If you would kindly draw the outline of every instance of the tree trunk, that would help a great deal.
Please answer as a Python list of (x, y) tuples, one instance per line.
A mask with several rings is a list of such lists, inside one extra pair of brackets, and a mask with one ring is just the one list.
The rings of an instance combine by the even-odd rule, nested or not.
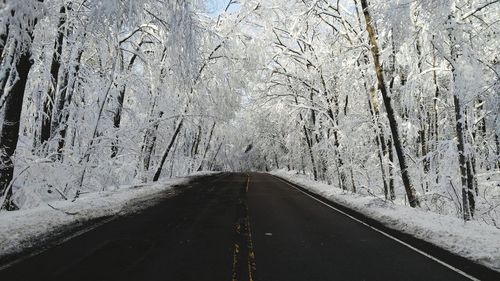
[[(309, 153), (312, 166), (313, 175), (315, 182), (318, 178), (318, 175), (316, 165), (314, 156), (312, 148), (312, 140), (311, 140), (307, 129), (305, 125), (303, 125), (304, 135), (306, 140)], [(302, 117), (301, 118), (302, 120)]]
[[(390, 185), (387, 183), (391, 181), (391, 168), (389, 162), (389, 179), (387, 179), (386, 172), (385, 163), (384, 159), (388, 152), (388, 145), (386, 142), (384, 134), (384, 129), (380, 121), (380, 111), (375, 89), (371, 88), (369, 92), (368, 103), (370, 111), (375, 127), (376, 138), (376, 142), (378, 150), (379, 161), (380, 163), (383, 182), (384, 193), (385, 199), (389, 199), (389, 193)], [(365, 87), (366, 90), (366, 84)]]
[(495, 164), (498, 170), (500, 170), (500, 157), (498, 157), (500, 154), (500, 135), (497, 133), (495, 133), (495, 137), (496, 151), (497, 159)]
[[(115, 129), (119, 129), (121, 121), (121, 116), (123, 108), (123, 105), (126, 87), (124, 86), (120, 89), (120, 93), (117, 97), (117, 102), (118, 104), (115, 113), (113, 117), (113, 126)], [(111, 157), (112, 158), (116, 157), (118, 153), (118, 136), (116, 136), (116, 140), (114, 141), (113, 141), (111, 149), (112, 150)]]
[(202, 160), (199, 167), (198, 167), (197, 171), (202, 171), (203, 169), (204, 164), (206, 157), (207, 154), (210, 148), (211, 142), (213, 135), (214, 130), (216, 126), (216, 123), (215, 120), (210, 131), (209, 137), (207, 141), (205, 149), (203, 155)]
[[(156, 122), (153, 127), (152, 129), (148, 128), (145, 135), (145, 141), (143, 149), (144, 156), (143, 161), (143, 167), (144, 171), (148, 171), (150, 166), (151, 158), (156, 141), (157, 137), (156, 131), (157, 132), (159, 124), (159, 122)], [(164, 112), (160, 111), (159, 114), (159, 118), (162, 118)]]
[(183, 125), (184, 120), (182, 116), (180, 120), (177, 125), (173, 135), (164, 153), (158, 166), (154, 176), (153, 179), (154, 182), (158, 181), (159, 177), (160, 177), (163, 166), (167, 158), (172, 147), (175, 142), (178, 135)]
[(392, 142), (390, 137), (389, 137), (387, 145), (388, 150), (389, 162), (389, 193), (391, 201), (396, 199), (394, 184), (394, 173), (393, 168), (394, 158), (392, 146)]
[[(318, 175), (318, 176), (321, 180), (325, 180), (326, 176), (327, 169), (326, 160), (321, 154), (322, 153), (318, 153), (317, 156), (317, 163), (318, 167), (316, 168)], [(310, 108), (311, 118), (311, 123), (313, 128), (316, 128), (317, 119), (316, 117), (316, 113), (314, 107), (314, 98), (313, 91), (311, 88), (310, 93), (310, 102), (311, 110)], [(319, 144), (321, 140), (320, 136), (317, 132), (313, 132), (313, 130), (310, 130), (310, 134), (309, 137), (312, 143), (313, 139), (313, 135), (314, 135), (314, 139), (316, 144)]]
[[(124, 84), (121, 88), (116, 100), (117, 100), (117, 105), (113, 118), (113, 125), (116, 130), (120, 127), (124, 101), (126, 90), (126, 84)], [(133, 65), (137, 58), (137, 54), (140, 50), (141, 46), (143, 45), (144, 41), (141, 41), (135, 51), (137, 52), (132, 55), (132, 56), (126, 68), (127, 72), (131, 70)], [(118, 136), (115, 141), (112, 144), (112, 148), (111, 158), (117, 157), (116, 156), (118, 152)], [(123, 53), (122, 56), (123, 58)]]
[(223, 143), (224, 142), (221, 142), (218, 147), (211, 161), (209, 161), (209, 170), (212, 170), (214, 167), (215, 161), (222, 147)]
[[(448, 35), (450, 42), (450, 48), (451, 60), (450, 62), (452, 70), (452, 87), (455, 116), (455, 127), (457, 139), (457, 146), (459, 159), (459, 167), (461, 180), (462, 192), (463, 217), (466, 221), (470, 220), (473, 212), (471, 209), (472, 205), (470, 203), (474, 204), (473, 194), (469, 190), (469, 185), (468, 180), (470, 173), (470, 167), (467, 166), (467, 158), (465, 150), (466, 140), (465, 134), (466, 130), (466, 116), (461, 101), (461, 96), (455, 87), (458, 75), (456, 66), (459, 55), (459, 52), (456, 38), (454, 34), (455, 30), (451, 29), (448, 29)], [(450, 15), (448, 19), (449, 23), (454, 23), (454, 16)], [(472, 196), (472, 203), (469, 199), (469, 196)]]
[[(439, 143), (439, 122), (438, 101), (440, 97), (440, 91), (437, 78), (437, 71), (435, 70), (437, 66), (436, 63), (436, 50), (433, 49), (433, 81), (435, 89), (434, 91), (433, 108), (434, 112), (433, 113), (432, 127), (431, 132), (433, 135), (433, 144), (432, 148), (436, 151)], [(435, 176), (435, 183), (438, 184), (439, 182), (439, 161), (438, 154), (432, 158), (432, 163), (434, 163), (433, 168), (433, 172)]]
[[(327, 113), (330, 118), (332, 123), (334, 127), (333, 131), (333, 135), (334, 153), (337, 159), (337, 169), (339, 181), (339, 188), (346, 190), (345, 182), (346, 178), (345, 173), (343, 170), (344, 165), (343, 160), (340, 155), (340, 145), (338, 135), (338, 124), (339, 126), (338, 119), (338, 110), (339, 106), (337, 97), (335, 96), (331, 99), (327, 97), (328, 108)], [(321, 81), (326, 94), (326, 84), (322, 75), (321, 76)], [(335, 113), (332, 107), (332, 103), (335, 108)]]
[(201, 141), (202, 128), (201, 125), (198, 125), (197, 131), (194, 139), (193, 142), (191, 149), (191, 157), (195, 157), (199, 152), (199, 145)]
[[(29, 73), (33, 64), (31, 57), (31, 43), (26, 48), (24, 52), (20, 54), (18, 59), (11, 62), (16, 62), (15, 66), (17, 74), (17, 78), (11, 88), (9, 93), (5, 93), (4, 88), (7, 84), (2, 81), (3, 85), (0, 89), (1, 93), (9, 96), (1, 97), (5, 99), (5, 104), (3, 121), (0, 133), (0, 198), (3, 198), (3, 202), (0, 206), (0, 210), (2, 209), (13, 210), (17, 208), (11, 200), (12, 191), (11, 187), (11, 183), (14, 173), (14, 163), (12, 158), (16, 150), (19, 138), (19, 133), (24, 96)], [(33, 41), (33, 30), (27, 30), (29, 36)], [(36, 27), (38, 19), (34, 17), (33, 29)], [(21, 44), (21, 42), (14, 41), (13, 44)], [(12, 17), (16, 11), (11, 11)], [(38, 0), (37, 2), (43, 3), (43, 0)], [(9, 80), (9, 76), (3, 78)]]
[(5, 48), (7, 46), (9, 35), (9, 24), (7, 24), (5, 28), (5, 32), (0, 35), (0, 61), (3, 61)]
[(10, 42), (8, 41), (6, 48), (4, 51), (5, 53), (2, 58), (1, 67), (2, 65), (0, 80), (0, 108), (2, 108), (4, 104), (5, 100), (4, 94), (7, 94), (3, 91), (5, 91), (6, 85), (8, 85), (9, 80), (14, 80), (11, 79), (12, 73), (12, 68), (14, 64), (15, 55), (14, 53), (18, 43), (18, 42), (13, 40)]
[(375, 31), (372, 25), (372, 20), (368, 8), (367, 0), (361, 0), (365, 21), (371, 47), (371, 52), (373, 57), (375, 70), (378, 82), (378, 87), (381, 92), (389, 121), (391, 131), (393, 138), (394, 146), (399, 162), (404, 186), (411, 207), (416, 207), (420, 205), (419, 201), (416, 195), (416, 192), (411, 182), (405, 157), (399, 134), (398, 127), (394, 111), (392, 107), (391, 97), (390, 97), (385, 84), (383, 71), (379, 56), (380, 55), (377, 42)]
[[(462, 190), (462, 194), (463, 216), (464, 220), (470, 220), (470, 210), (468, 196), (467, 176), (467, 172), (465, 152), (465, 146), (463, 122), (463, 116), (461, 107), (460, 100), (456, 92), (454, 92), (454, 97), (455, 117), (456, 119), (455, 124), (457, 139), (458, 139), (457, 146), (459, 157), (459, 163), (461, 180)], [(455, 72), (456, 71), (452, 70), (453, 74), (455, 77)]]
[(58, 115), (57, 113), (58, 118), (56, 122), (59, 127), (59, 136), (58, 143), (57, 152), (58, 158), (62, 160), (62, 155), (63, 149), (65, 145), (68, 126), (68, 120), (70, 115), (69, 108), (72, 102), (72, 98), (77, 84), (78, 74), (80, 70), (81, 57), (82, 57), (84, 49), (80, 46), (76, 59), (76, 64), (73, 69), (67, 72), (64, 79), (63, 84), (66, 88), (64, 92), (60, 95), (57, 109)]
[(47, 141), (48, 141), (51, 135), (51, 124), (52, 112), (54, 103), (56, 96), (56, 89), (58, 89), (58, 86), (60, 71), (62, 50), (64, 38), (64, 25), (66, 22), (66, 9), (64, 5), (60, 9), (60, 16), (58, 26), (58, 35), (56, 41), (54, 45), (54, 51), (50, 70), (51, 78), (51, 82), (46, 96), (43, 105), (43, 111), (41, 128), (40, 133), (40, 140), (39, 144), (42, 145)]
[[(318, 175), (316, 165), (314, 156), (312, 148), (312, 140), (310, 136), (307, 128), (305, 124), (303, 124), (303, 128), (304, 134), (308, 149), (312, 166), (312, 168), (314, 180), (316, 180), (318, 179)], [(299, 112), (299, 116), (301, 123), (304, 123), (304, 119), (301, 112), (300, 114)], [(298, 106), (298, 101), (296, 96), (295, 98), (295, 102)]]
[[(420, 151), (422, 159), (423, 176), (421, 184), (423, 192), (429, 192), (429, 179), (430, 163), (428, 155), (429, 150), (428, 143), (428, 139), (430, 128), (431, 127), (426, 125), (429, 123), (429, 113), (427, 101), (426, 99), (422, 97), (422, 89), (419, 90), (417, 99), (423, 102), (417, 105), (418, 111), (417, 110), (419, 125), (420, 127), (418, 131), (418, 141), (417, 141), (420, 145)], [(416, 50), (418, 59), (417, 68), (419, 73), (422, 73), (422, 63), (425, 59), (422, 55), (422, 49), (420, 41), (420, 34), (417, 34), (416, 46)], [(419, 150), (417, 147), (417, 157)]]
[(352, 187), (352, 192), (355, 193), (357, 192), (356, 186), (354, 178), (354, 175), (353, 170), (351, 165), (350, 170), (351, 183)]
[(12, 157), (16, 149), (19, 137), (20, 121), (26, 84), (28, 79), (28, 75), (33, 64), (31, 57), (31, 53), (28, 49), (25, 53), (21, 54), (16, 64), (16, 70), (18, 74), (18, 80), (16, 81), (6, 99), (4, 115), (4, 120), (2, 124), (0, 139), (0, 198), (4, 197), (4, 205), (0, 207), (0, 209), (14, 210), (17, 207), (11, 201), (12, 189), (8, 188), (13, 178), (14, 170), (14, 164)]
[[(362, 78), (364, 79), (363, 84), (367, 97), (368, 109), (372, 118), (372, 121), (374, 125), (375, 136), (375, 140), (377, 147), (377, 151), (380, 164), (381, 173), (385, 198), (388, 199), (388, 190), (390, 189), (390, 185), (388, 183), (384, 162), (384, 156), (387, 150), (388, 146), (385, 145), (385, 141), (383, 129), (382, 125), (379, 119), (380, 116), (379, 105), (376, 95), (375, 89), (373, 88), (368, 89), (365, 72), (362, 69), (361, 74)], [(369, 62), (368, 56), (365, 53), (364, 57), (364, 62), (367, 66)], [(389, 164), (389, 182), (390, 184), (391, 178), (392, 167)], [(359, 60), (356, 62), (359, 67), (360, 65)], [(392, 149), (388, 151), (392, 153)], [(391, 163), (393, 158), (390, 158)], [(360, 25), (361, 25), (360, 19), (359, 21)], [(356, 11), (358, 12), (357, 6)], [(359, 18), (359, 12), (358, 15)]]

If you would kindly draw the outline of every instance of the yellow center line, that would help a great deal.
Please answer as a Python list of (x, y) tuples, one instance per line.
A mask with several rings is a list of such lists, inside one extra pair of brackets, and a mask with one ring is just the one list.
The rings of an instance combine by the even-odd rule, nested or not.
[[(248, 212), (248, 206), (245, 206), (247, 215), (246, 216), (246, 226), (248, 246), (248, 265), (249, 281), (253, 281), (253, 273), (256, 269), (255, 255), (253, 247), (253, 242), (251, 232), (250, 222), (250, 218)], [(248, 190), (250, 181), (250, 176), (251, 175), (247, 174), (247, 181), (246, 190), (248, 194)]]
[[(248, 274), (248, 281), (254, 281), (254, 273), (256, 270), (255, 253), (253, 247), (252, 235), (251, 234), (250, 219), (248, 213), (248, 208), (246, 204), (244, 204), (245, 215), (242, 222), (241, 220), (235, 224), (235, 232), (237, 236), (243, 239), (243, 241), (235, 242), (234, 247), (233, 256), (233, 260), (232, 281), (238, 281), (238, 264), (240, 255), (244, 254), (244, 249), (245, 245), (240, 245), (240, 242), (246, 245), (246, 249), (248, 252), (247, 260)], [(248, 192), (250, 180), (250, 176), (247, 172), (246, 189), (247, 194)]]
[(250, 176), (247, 172), (246, 176), (247, 175), (246, 190), (247, 194), (248, 193), (250, 178)]
[(256, 269), (255, 254), (253, 248), (253, 243), (252, 239), (251, 232), (249, 217), (247, 215), (247, 222), (246, 220), (248, 235), (248, 265), (249, 281), (253, 281), (253, 273)]
[(233, 260), (233, 264), (232, 277), (232, 281), (237, 281), (237, 271), (236, 271), (238, 255), (239, 251), (239, 245), (237, 243), (234, 245)]

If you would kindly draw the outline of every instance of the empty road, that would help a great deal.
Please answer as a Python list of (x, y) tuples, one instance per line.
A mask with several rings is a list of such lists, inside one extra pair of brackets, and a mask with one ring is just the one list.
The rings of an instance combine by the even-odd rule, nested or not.
[[(118, 218), (0, 271), (0, 279), (4, 281), (51, 280), (83, 280), (87, 281), (116, 280), (152, 281), (157, 280), (271, 281), (368, 280), (470, 280), (476, 278), (483, 280), (500, 280), (499, 274), (438, 249), (426, 243), (388, 229), (359, 215), (334, 204), (321, 202), (295, 187), (268, 174), (252, 173), (226, 173), (220, 175), (200, 178), (186, 187), (181, 187), (177, 195), (159, 200), (157, 204), (138, 213)], [(332, 208), (338, 208), (423, 251), (432, 257), (424, 255)], [(436, 262), (434, 257), (448, 265)]]

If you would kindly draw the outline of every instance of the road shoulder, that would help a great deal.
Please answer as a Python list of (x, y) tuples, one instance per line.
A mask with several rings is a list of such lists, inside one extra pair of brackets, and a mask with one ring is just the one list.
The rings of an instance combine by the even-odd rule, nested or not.
[(114, 192), (106, 192), (86, 194), (74, 202), (66, 201), (51, 202), (50, 205), (26, 210), (0, 213), (0, 270), (8, 267), (30, 257), (34, 256), (66, 241), (94, 229), (119, 217), (139, 212), (153, 205), (160, 200), (173, 196), (177, 193), (203, 179), (220, 175), (220, 174), (194, 176), (164, 180), (156, 183), (124, 187)]

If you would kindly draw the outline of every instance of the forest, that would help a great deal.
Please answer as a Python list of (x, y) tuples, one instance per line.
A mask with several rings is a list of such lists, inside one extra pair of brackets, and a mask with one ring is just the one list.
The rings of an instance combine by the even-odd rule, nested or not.
[(204, 1), (184, 0), (1, 0), (0, 5), (0, 210), (28, 209), (56, 200), (77, 200), (81, 194), (115, 189), (121, 185), (153, 181), (204, 171), (267, 171), (285, 169), (337, 187), (348, 193), (358, 193), (417, 208), (500, 227), (500, 82), (499, 31), (500, 0), (271, 0), (228, 0), (220, 13), (214, 13)]

